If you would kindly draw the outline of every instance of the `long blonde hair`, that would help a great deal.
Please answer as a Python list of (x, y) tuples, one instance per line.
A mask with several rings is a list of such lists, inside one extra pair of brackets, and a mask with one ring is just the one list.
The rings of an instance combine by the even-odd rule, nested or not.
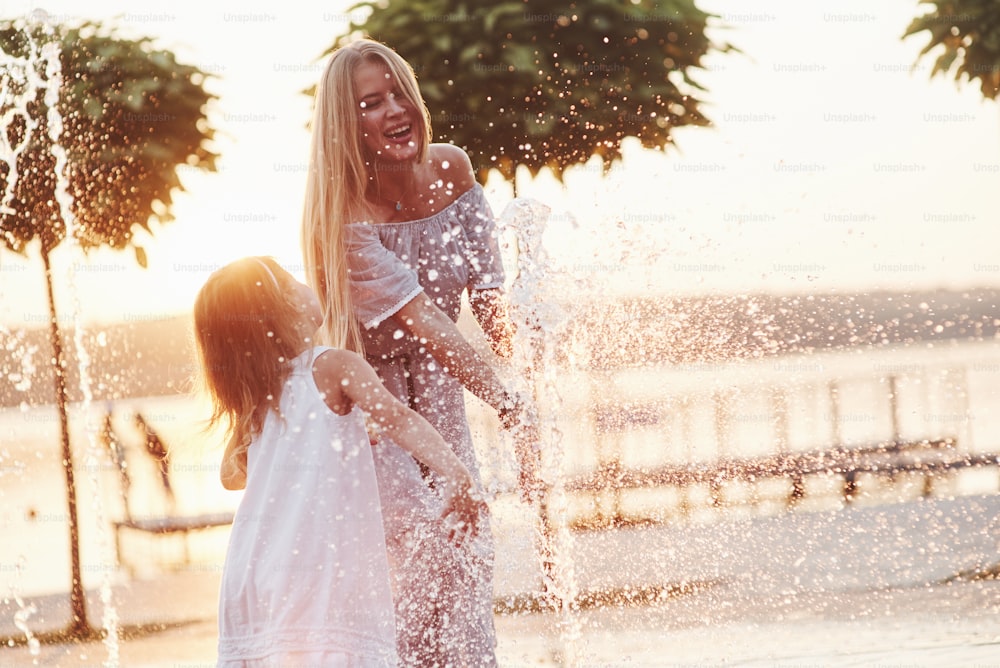
[(308, 283), (319, 297), (324, 312), (319, 338), (327, 345), (363, 352), (363, 345), (358, 320), (353, 314), (349, 291), (344, 225), (365, 220), (370, 212), (365, 193), (369, 178), (377, 178), (374, 156), (367, 155), (361, 141), (359, 120), (360, 108), (354, 78), (356, 67), (365, 62), (378, 62), (386, 66), (406, 99), (421, 112), (423, 128), (415, 134), (421, 138), (417, 163), (426, 161), (431, 139), (430, 116), (419, 90), (412, 68), (394, 51), (381, 43), (368, 39), (361, 39), (343, 46), (332, 54), (317, 86), (302, 227), (302, 244)]
[(201, 365), (201, 380), (211, 399), (213, 408), (208, 427), (224, 424), (237, 461), (255, 435), (260, 433), (269, 410), (277, 411), (283, 386), (290, 372), (292, 359), (304, 349), (305, 343), (300, 324), (304, 316), (299, 306), (289, 299), (294, 279), (270, 257), (249, 257), (230, 263), (212, 274), (198, 293), (194, 306), (194, 334)]

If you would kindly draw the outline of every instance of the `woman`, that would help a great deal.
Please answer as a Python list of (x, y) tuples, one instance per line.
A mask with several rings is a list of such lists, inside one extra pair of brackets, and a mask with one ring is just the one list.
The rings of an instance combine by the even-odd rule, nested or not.
[[(376, 42), (361, 39), (334, 52), (318, 84), (303, 225), (303, 243), (308, 279), (326, 305), (321, 333), (332, 340), (347, 340), (367, 357), (387, 388), (430, 422), (480, 482), (464, 405), (463, 386), (496, 409), (504, 426), (530, 424), (522, 408), (456, 328), (462, 293), (468, 291), (471, 308), (497, 354), (509, 357), (511, 329), (501, 289), (504, 277), (490, 208), (466, 154), (454, 145), (432, 144), (429, 116), (409, 65), (392, 50)], [(441, 502), (433, 490), (438, 481), (398, 447), (386, 442), (376, 447), (376, 465), (392, 571), (397, 619), (397, 646), (404, 665), (496, 665), (492, 607), (493, 543), (488, 529), (459, 550), (450, 548), (433, 522)], [(520, 482), (526, 496), (534, 491), (537, 450), (519, 445)], [(521, 433), (521, 443), (533, 442), (531, 427)], [(335, 318), (335, 314), (350, 312), (355, 318)]]

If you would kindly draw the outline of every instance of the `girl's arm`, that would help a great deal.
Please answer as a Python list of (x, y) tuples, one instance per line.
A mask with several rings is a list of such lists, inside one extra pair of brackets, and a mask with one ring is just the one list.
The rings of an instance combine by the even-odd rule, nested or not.
[(471, 474), (432, 426), (424, 418), (401, 402), (386, 389), (370, 365), (356, 353), (344, 350), (332, 350), (321, 354), (315, 361), (313, 367), (314, 377), (327, 405), (335, 412), (343, 415), (355, 404), (361, 407), (393, 441), (446, 480), (453, 490), (446, 505), (445, 515), (457, 513), (460, 522), (474, 535), (479, 514), (485, 509), (485, 502), (477, 495)]
[(223, 487), (228, 490), (245, 490), (246, 484), (247, 454), (246, 447), (237, 453), (236, 438), (231, 437), (226, 447), (220, 467), (220, 476)]

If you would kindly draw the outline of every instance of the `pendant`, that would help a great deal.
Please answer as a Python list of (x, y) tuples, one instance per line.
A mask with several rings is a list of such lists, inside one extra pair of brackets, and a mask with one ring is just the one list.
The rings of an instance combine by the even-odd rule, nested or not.
[(395, 210), (398, 211), (396, 212), (401, 211), (402, 207), (401, 201), (397, 201), (395, 205)]

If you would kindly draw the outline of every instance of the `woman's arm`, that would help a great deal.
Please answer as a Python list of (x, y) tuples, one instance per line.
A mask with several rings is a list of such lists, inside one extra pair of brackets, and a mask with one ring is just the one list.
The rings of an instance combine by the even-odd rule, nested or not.
[[(507, 299), (500, 288), (469, 289), (469, 300), (472, 312), (487, 338), (493, 352), (501, 358), (508, 359), (512, 356), (512, 337), (514, 330), (509, 317)], [(453, 182), (456, 192), (464, 192), (475, 187), (477, 182), (470, 158), (464, 150), (456, 146), (448, 144), (434, 144), (431, 154), (442, 179), (447, 182)]]
[(471, 392), (498, 411), (509, 410), (511, 398), (491, 366), (487, 364), (463, 336), (454, 322), (423, 293), (420, 294), (402, 307), (393, 317), (395, 321), (419, 339), (445, 371), (457, 379)]
[(530, 502), (538, 496), (542, 487), (538, 429), (527, 407), (505, 389), (494, 371), (471, 346), (448, 316), (429, 300), (425, 293), (421, 293), (397, 312), (394, 318), (421, 341), (448, 373), (457, 379), (471, 392), (496, 409), (505, 428), (513, 428), (514, 444), (519, 467), (518, 479), (523, 499)]
[(486, 336), (492, 350), (499, 358), (510, 359), (513, 353), (512, 339), (515, 330), (509, 315), (508, 303), (505, 295), (498, 287), (478, 290), (469, 290), (469, 300), (472, 312)]

